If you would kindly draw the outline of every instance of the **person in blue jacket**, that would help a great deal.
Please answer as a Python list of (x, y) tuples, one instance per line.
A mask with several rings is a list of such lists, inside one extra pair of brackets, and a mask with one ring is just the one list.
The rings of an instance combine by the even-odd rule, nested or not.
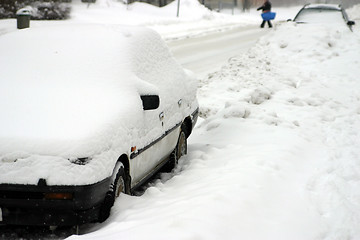
[[(257, 11), (262, 10), (263, 13), (270, 12), (271, 10), (271, 4), (269, 0), (265, 0), (264, 4), (260, 7), (256, 9), (259, 10)], [(263, 20), (262, 24), (259, 26), (262, 28), (264, 28), (266, 21), (268, 24), (269, 28), (272, 28), (272, 24), (271, 24), (270, 20)]]

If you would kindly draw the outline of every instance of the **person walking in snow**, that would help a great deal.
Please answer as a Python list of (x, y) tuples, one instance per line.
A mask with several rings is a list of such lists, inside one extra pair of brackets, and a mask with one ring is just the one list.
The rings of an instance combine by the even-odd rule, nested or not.
[[(260, 7), (256, 9), (259, 10), (257, 11), (262, 10), (263, 13), (266, 13), (271, 11), (271, 4), (269, 0), (265, 0), (264, 4)], [(266, 21), (268, 24), (269, 28), (272, 28), (272, 24), (271, 24), (270, 20), (263, 20), (262, 24), (259, 26), (262, 28), (264, 28)]]

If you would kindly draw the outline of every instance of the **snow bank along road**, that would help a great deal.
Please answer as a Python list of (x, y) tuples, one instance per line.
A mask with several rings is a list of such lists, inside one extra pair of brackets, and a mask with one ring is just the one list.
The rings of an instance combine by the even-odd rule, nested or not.
[(185, 38), (178, 40), (168, 42), (168, 45), (176, 58), (182, 66), (194, 72), (198, 77), (202, 77), (207, 74), (218, 69), (230, 58), (237, 54), (244, 52), (254, 45), (259, 38), (268, 32), (268, 29), (261, 29), (256, 26), (248, 26), (244, 27), (237, 27), (230, 30), (213, 33), (202, 36), (191, 38)]

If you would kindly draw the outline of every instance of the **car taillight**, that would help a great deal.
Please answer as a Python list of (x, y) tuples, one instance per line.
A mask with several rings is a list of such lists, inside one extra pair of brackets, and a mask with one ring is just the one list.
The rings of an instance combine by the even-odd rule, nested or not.
[(45, 193), (44, 196), (45, 199), (48, 200), (72, 200), (73, 198), (73, 194), (71, 193)]

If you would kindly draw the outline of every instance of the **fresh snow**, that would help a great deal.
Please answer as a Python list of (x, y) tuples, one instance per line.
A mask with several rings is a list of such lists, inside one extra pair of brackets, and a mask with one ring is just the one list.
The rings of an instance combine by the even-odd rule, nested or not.
[[(188, 155), (182, 158), (172, 173), (163, 175), (149, 186), (141, 196), (122, 195), (116, 202), (109, 219), (104, 223), (84, 228), (79, 236), (72, 235), (69, 239), (205, 239), (274, 239), (315, 240), (360, 239), (360, 207), (359, 203), (360, 159), (358, 148), (360, 141), (360, 81), (358, 74), (360, 67), (360, 27), (356, 24), (352, 33), (345, 25), (297, 25), (291, 22), (280, 21), (294, 16), (299, 8), (277, 9), (278, 18), (273, 29), (244, 54), (235, 53), (220, 70), (210, 69), (207, 77), (199, 79), (198, 93), (201, 115), (198, 124), (189, 140)], [(127, 20), (135, 25), (145, 25), (158, 30), (163, 37), (169, 41), (179, 38), (204, 34), (209, 29), (223, 30), (244, 24), (257, 27), (261, 20), (256, 10), (233, 16), (214, 13), (207, 13), (211, 18), (195, 13), (196, 17), (180, 18), (171, 17), (175, 12), (142, 4), (130, 5), (128, 10), (119, 3), (104, 0), (86, 9), (82, 4), (75, 8), (75, 19), (70, 21), (91, 21), (105, 23)], [(0, 33), (14, 31), (10, 26), (11, 20), (0, 21)], [(351, 19), (360, 19), (360, 5), (348, 10)], [(114, 11), (123, 15), (116, 17)], [(33, 25), (43, 25), (41, 21)]]

